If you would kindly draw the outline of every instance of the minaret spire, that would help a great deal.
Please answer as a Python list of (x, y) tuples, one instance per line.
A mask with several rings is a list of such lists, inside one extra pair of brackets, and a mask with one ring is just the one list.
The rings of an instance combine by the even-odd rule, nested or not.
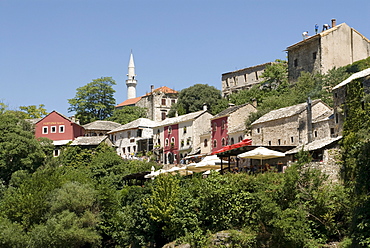
[(136, 97), (136, 90), (137, 80), (134, 78), (136, 78), (134, 61), (133, 56), (132, 50), (131, 50), (129, 63), (128, 67), (128, 71), (126, 83), (127, 87), (127, 99), (137, 98)]

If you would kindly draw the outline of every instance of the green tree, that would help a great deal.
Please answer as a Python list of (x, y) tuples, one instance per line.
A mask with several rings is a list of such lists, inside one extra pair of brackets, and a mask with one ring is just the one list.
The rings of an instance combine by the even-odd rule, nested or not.
[(111, 116), (105, 120), (113, 121), (121, 124), (125, 124), (135, 120), (139, 118), (146, 118), (147, 116), (147, 112), (145, 108), (143, 108), (136, 106), (127, 106), (120, 109), (115, 109), (113, 112), (112, 116)]
[(76, 111), (76, 117), (80, 120), (81, 124), (85, 124), (97, 120), (103, 120), (111, 116), (113, 113), (115, 102), (114, 95), (115, 90), (111, 87), (116, 84), (114, 80), (110, 77), (101, 77), (103, 78), (95, 79), (86, 85), (79, 88), (78, 87), (76, 95), (73, 99), (68, 99), (70, 106), (68, 109), (69, 112)]
[(32, 172), (42, 165), (46, 157), (52, 154), (45, 154), (42, 145), (34, 136), (31, 125), (27, 122), (18, 118), (14, 115), (6, 112), (5, 114), (0, 114), (0, 178), (6, 182), (8, 182), (12, 173), (18, 170), (26, 170)]
[(266, 68), (262, 74), (262, 78), (264, 78), (262, 85), (263, 88), (270, 89), (286, 88), (288, 84), (288, 65), (287, 61), (278, 59), (271, 65), (267, 65)]
[(207, 84), (196, 84), (192, 86), (185, 89), (181, 90), (179, 94), (177, 103), (172, 106), (169, 114), (171, 117), (175, 116), (175, 112), (177, 111), (179, 115), (185, 114), (202, 110), (205, 103), (209, 108), (210, 114), (216, 114), (226, 108), (227, 108), (227, 102), (222, 98), (220, 90), (219, 90), (214, 87)]
[(21, 111), (25, 112), (28, 115), (24, 118), (41, 118), (47, 115), (48, 114), (45, 108), (44, 109), (45, 105), (43, 104), (39, 104), (38, 108), (36, 105), (25, 106), (21, 106), (19, 107)]

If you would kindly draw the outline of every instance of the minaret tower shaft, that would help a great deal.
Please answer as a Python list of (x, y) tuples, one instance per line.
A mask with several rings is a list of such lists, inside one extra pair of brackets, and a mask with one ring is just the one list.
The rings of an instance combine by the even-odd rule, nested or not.
[(128, 77), (126, 81), (127, 89), (127, 99), (137, 98), (136, 97), (136, 90), (137, 80), (134, 78), (136, 78), (134, 61), (132, 52), (131, 51), (130, 58), (128, 68), (128, 72), (127, 77)]

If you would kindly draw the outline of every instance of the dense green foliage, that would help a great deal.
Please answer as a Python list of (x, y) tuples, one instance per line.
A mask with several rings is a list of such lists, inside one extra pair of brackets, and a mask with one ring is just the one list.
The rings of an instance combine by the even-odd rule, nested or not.
[(197, 84), (181, 90), (179, 94), (177, 103), (172, 105), (169, 114), (170, 118), (171, 117), (175, 116), (175, 112), (177, 111), (179, 115), (185, 114), (202, 110), (205, 103), (208, 107), (210, 113), (214, 115), (220, 112), (228, 106), (228, 103), (226, 99), (222, 98), (221, 91), (212, 86), (205, 84)]
[(143, 108), (136, 106), (126, 106), (122, 108), (114, 110), (112, 116), (111, 116), (105, 120), (112, 121), (122, 124), (126, 124), (139, 118), (146, 118), (147, 116), (147, 112), (145, 108)]
[(111, 116), (113, 112), (115, 104), (115, 100), (113, 95), (115, 91), (112, 86), (116, 84), (114, 80), (110, 77), (102, 77), (94, 80), (86, 85), (78, 88), (75, 97), (67, 100), (70, 105), (68, 109), (69, 112), (76, 111), (76, 117), (80, 120), (81, 124), (84, 124), (92, 122), (96, 120), (103, 120)]
[(44, 109), (45, 105), (43, 104), (39, 104), (38, 108), (36, 105), (25, 106), (21, 106), (19, 107), (21, 111), (25, 112), (26, 114), (25, 118), (31, 119), (32, 118), (41, 118), (47, 115), (48, 114), (45, 108)]

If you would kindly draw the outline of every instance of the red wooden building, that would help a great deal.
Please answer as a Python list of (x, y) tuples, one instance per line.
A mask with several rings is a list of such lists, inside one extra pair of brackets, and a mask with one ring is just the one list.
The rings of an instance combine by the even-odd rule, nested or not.
[[(52, 111), (52, 112), (40, 120), (35, 124), (35, 134), (36, 138), (43, 137), (53, 140), (54, 145), (57, 146), (64, 145), (78, 137), (84, 135), (84, 128), (80, 125), (71, 119), (61, 114), (56, 111)], [(60, 154), (56, 150), (55, 154), (56, 156)]]

